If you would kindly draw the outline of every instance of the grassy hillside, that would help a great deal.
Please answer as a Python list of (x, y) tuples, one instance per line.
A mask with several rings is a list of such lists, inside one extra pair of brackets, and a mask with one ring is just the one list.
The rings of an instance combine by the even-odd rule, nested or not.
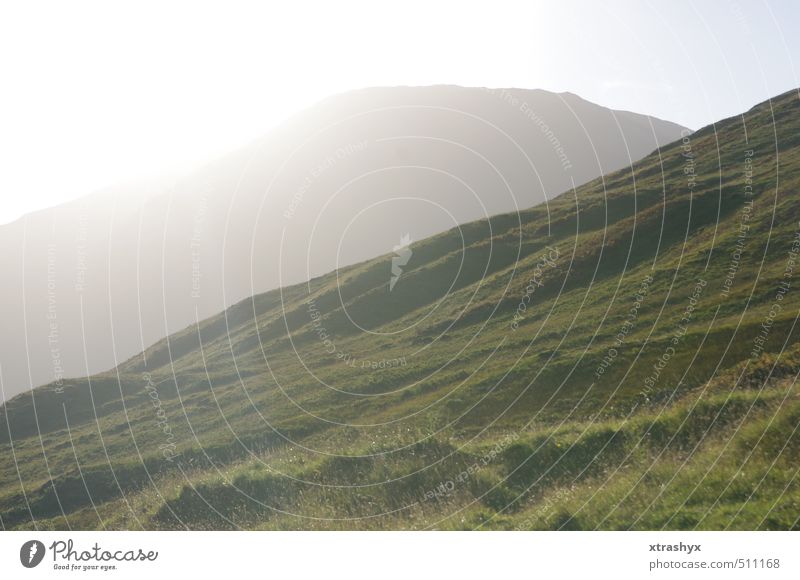
[(10, 400), (0, 414), (0, 515), (3, 528), (247, 529), (796, 529), (800, 527), (800, 394), (796, 382), (800, 359), (796, 322), (800, 304), (800, 101), (795, 91), (699, 131), (648, 156), (629, 169), (610, 174), (531, 209), (475, 222), (411, 245), (411, 257), (390, 292), (391, 254), (301, 284), (259, 295), (164, 340), (108, 373), (40, 388)]

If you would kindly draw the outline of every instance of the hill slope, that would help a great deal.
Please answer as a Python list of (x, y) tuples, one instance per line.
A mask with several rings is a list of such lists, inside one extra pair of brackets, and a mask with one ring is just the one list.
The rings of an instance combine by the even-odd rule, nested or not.
[(798, 528), (800, 425), (797, 262), (800, 251), (800, 100), (794, 91), (672, 143), (628, 168), (599, 178), (531, 209), (470, 223), (396, 251), (296, 285), (257, 295), (159, 342), (111, 372), (38, 389), (9, 401), (0, 415), (0, 514), (5, 528), (321, 528), (785, 529)]

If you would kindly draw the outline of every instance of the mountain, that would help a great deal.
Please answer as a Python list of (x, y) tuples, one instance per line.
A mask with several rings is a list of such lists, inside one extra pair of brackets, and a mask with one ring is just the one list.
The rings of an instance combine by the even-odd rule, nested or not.
[(800, 347), (798, 340), (800, 229), (800, 93), (792, 91), (679, 139), (626, 168), (612, 172), (527, 209), (470, 222), (408, 245), (402, 240), (380, 256), (249, 298), (158, 342), (111, 371), (38, 388), (7, 401), (0, 416), (0, 515), (4, 528), (211, 529), (798, 529), (800, 498), (797, 457), (800, 452)]
[(7, 273), (0, 298), (0, 364), (3, 400), (32, 387), (66, 377), (86, 376), (109, 369), (162, 338), (257, 293), (298, 282), (390, 251), (405, 234), (415, 241), (473, 220), (534, 205), (572, 186), (625, 166), (680, 136), (683, 127), (643, 115), (606, 109), (569, 94), (511, 89), (495, 90), (441, 86), (367, 89), (333, 97), (294, 118), (251, 145), (208, 164), (188, 175), (130, 183), (29, 216), (0, 228), (0, 267)]

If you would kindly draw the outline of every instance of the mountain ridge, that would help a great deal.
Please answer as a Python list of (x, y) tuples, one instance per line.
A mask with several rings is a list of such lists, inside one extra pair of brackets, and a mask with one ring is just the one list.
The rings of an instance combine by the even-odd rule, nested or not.
[[(0, 475), (0, 514), (8, 527), (64, 526), (164, 529), (364, 529), (488, 528), (511, 529), (796, 529), (800, 485), (796, 463), (800, 401), (795, 379), (800, 370), (796, 323), (800, 300), (792, 290), (800, 214), (800, 99), (790, 91), (743, 115), (728, 118), (669, 144), (628, 168), (607, 174), (534, 207), (465, 224), (410, 245), (413, 255), (390, 293), (391, 253), (345, 267), (303, 283), (256, 295), (156, 343), (112, 372), (69, 383), (61, 394), (50, 385), (8, 401), (0, 418), (0, 443), (26, 460), (12, 462), (7, 452)], [(43, 470), (43, 453), (56, 471), (52, 477)]]
[[(373, 88), (334, 96), (293, 117), (252, 143), (201, 165), (197, 170), (122, 184), (0, 227), (0, 241), (5, 249), (0, 265), (12, 275), (0, 299), (4, 327), (0, 335), (0, 360), (7, 397), (58, 378), (85, 376), (106, 370), (194, 321), (214, 314), (249, 295), (306, 279), (390, 249), (404, 233), (417, 240), (473, 219), (538, 202), (561, 191), (572, 177), (580, 182), (629, 163), (624, 142), (635, 160), (678, 134), (678, 127), (663, 121), (647, 127), (635, 113), (615, 117), (612, 110), (585, 105), (571, 112), (554, 93), (518, 91), (559, 136), (572, 165), (568, 172), (558, 165), (548, 136), (495, 93), (454, 87)], [(54, 365), (49, 336), (52, 313), (58, 325), (58, 365)], [(406, 231), (391, 231), (400, 220)]]

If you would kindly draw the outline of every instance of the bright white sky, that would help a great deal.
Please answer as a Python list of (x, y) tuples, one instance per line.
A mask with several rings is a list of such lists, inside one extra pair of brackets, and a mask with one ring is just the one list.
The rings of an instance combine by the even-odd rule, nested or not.
[(310, 2), (252, 3), (95, 2), (27, 1), (0, 4), (0, 224), (131, 177), (187, 167), (257, 137), (289, 115), (333, 93), (366, 86), (448, 84), (474, 86), (540, 88), (573, 92), (602, 105), (651, 114), (695, 128), (741, 111), (764, 99), (799, 85), (796, 66), (800, 66), (800, 8), (794, 0), (687, 1), (483, 2)]

